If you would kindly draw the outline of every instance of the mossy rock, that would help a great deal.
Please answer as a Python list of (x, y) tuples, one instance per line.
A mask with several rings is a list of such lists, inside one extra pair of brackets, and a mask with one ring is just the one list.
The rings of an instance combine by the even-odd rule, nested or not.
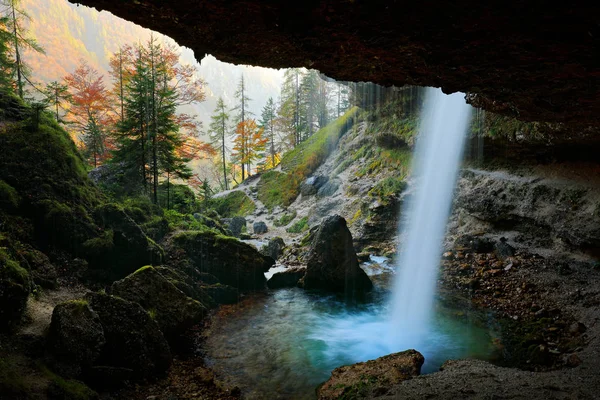
[(17, 261), (12, 258), (7, 249), (0, 247), (0, 329), (5, 329), (10, 327), (15, 323), (19, 321), (25, 308), (30, 291), (31, 286), (29, 273)]
[(239, 216), (245, 216), (254, 212), (256, 208), (255, 204), (242, 190), (235, 190), (225, 195), (211, 199), (211, 203), (214, 209), (223, 217), (229, 218)]
[(256, 248), (231, 237), (222, 236), (210, 231), (188, 231), (175, 234), (166, 243), (168, 258), (174, 268), (183, 270), (192, 268), (199, 272), (204, 272), (216, 276), (222, 284), (233, 286), (241, 290), (253, 290), (264, 289), (266, 281), (264, 275), (274, 264), (274, 260), (261, 254)]
[(114, 282), (111, 288), (112, 293), (124, 299), (140, 304), (143, 308), (152, 313), (153, 318), (172, 345), (176, 343), (181, 335), (189, 328), (201, 321), (206, 314), (208, 308), (185, 294), (166, 278), (150, 265), (138, 270), (120, 281)]
[(0, 179), (0, 210), (5, 210), (10, 212), (16, 210), (19, 206), (20, 202), (20, 198), (16, 190), (11, 186), (7, 183)]

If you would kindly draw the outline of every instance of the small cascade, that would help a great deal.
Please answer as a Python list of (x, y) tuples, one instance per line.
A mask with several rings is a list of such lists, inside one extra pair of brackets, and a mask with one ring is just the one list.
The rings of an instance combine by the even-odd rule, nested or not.
[(452, 200), (472, 108), (466, 104), (463, 93), (444, 95), (440, 89), (429, 88), (427, 92), (421, 119), (420, 132), (413, 161), (413, 177), (416, 183), (414, 192), (402, 211), (406, 218), (405, 226), (401, 227), (403, 237), (391, 307), (392, 316), (388, 340), (391, 347), (395, 349), (417, 348), (422, 347), (430, 329), (441, 250)]

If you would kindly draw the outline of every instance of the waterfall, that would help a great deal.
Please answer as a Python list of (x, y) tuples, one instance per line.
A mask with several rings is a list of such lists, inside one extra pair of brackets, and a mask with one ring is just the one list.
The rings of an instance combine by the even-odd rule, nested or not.
[(416, 188), (402, 211), (406, 219), (401, 228), (403, 238), (391, 306), (392, 317), (389, 335), (390, 345), (396, 349), (419, 348), (426, 337), (430, 326), (443, 241), (467, 131), (472, 108), (464, 101), (464, 94), (458, 93), (446, 96), (440, 89), (428, 88), (426, 95), (412, 168)]

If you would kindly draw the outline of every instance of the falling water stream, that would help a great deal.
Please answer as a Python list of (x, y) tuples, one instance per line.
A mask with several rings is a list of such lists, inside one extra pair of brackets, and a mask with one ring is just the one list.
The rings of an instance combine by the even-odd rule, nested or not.
[(405, 233), (400, 253), (396, 282), (392, 298), (392, 314), (389, 338), (393, 347), (420, 348), (430, 326), (442, 245), (448, 219), (471, 112), (471, 107), (464, 101), (464, 94), (460, 93), (445, 95), (438, 89), (428, 88), (426, 96), (412, 170), (413, 176), (417, 183), (415, 192), (403, 211), (407, 218), (406, 226), (399, 228)]
[(246, 299), (233, 311), (217, 318), (205, 345), (207, 361), (228, 384), (239, 386), (246, 397), (252, 399), (315, 399), (315, 386), (327, 379), (334, 368), (413, 348), (421, 352), (426, 357), (422, 373), (435, 372), (445, 360), (468, 357), (490, 358), (495, 349), (490, 331), (477, 324), (468, 311), (448, 308), (437, 302), (435, 290), (441, 249), (471, 110), (461, 94), (445, 95), (438, 89), (428, 89), (413, 168), (414, 183), (411, 198), (403, 212), (406, 217), (405, 225), (401, 227), (403, 241), (398, 265), (391, 264), (388, 259), (371, 257), (371, 261), (361, 265), (376, 285), (370, 302), (350, 305), (332, 296), (307, 292), (297, 288), (276, 290), (264, 295), (256, 295)]

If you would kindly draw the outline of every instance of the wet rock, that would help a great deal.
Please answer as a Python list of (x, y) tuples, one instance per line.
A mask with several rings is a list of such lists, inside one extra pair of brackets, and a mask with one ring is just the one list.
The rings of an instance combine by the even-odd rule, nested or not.
[(353, 247), (352, 237), (343, 217), (335, 215), (323, 220), (313, 239), (306, 259), (307, 269), (301, 285), (306, 289), (320, 289), (337, 292), (342, 292), (351, 297), (359, 293), (372, 290), (372, 283), (364, 271), (360, 268), (356, 254)]
[(300, 191), (303, 197), (315, 195), (319, 189), (329, 181), (329, 178), (326, 176), (314, 176), (308, 178), (301, 184)]
[(123, 279), (112, 284), (111, 293), (124, 299), (139, 304), (149, 313), (172, 344), (176, 342), (180, 334), (203, 319), (207, 312), (207, 307), (186, 295), (151, 266), (146, 266)]
[(96, 363), (98, 365), (131, 369), (135, 378), (145, 378), (162, 373), (168, 369), (172, 362), (172, 358), (169, 346), (157, 324), (140, 305), (117, 297), (98, 293), (93, 293), (87, 296), (90, 306), (98, 315), (103, 328), (106, 342)]
[(261, 221), (257, 222), (254, 222), (253, 225), (253, 232), (256, 234), (263, 234), (267, 232), (268, 232), (268, 228), (265, 222)]
[(88, 302), (84, 300), (74, 300), (56, 305), (54, 309), (47, 339), (48, 349), (60, 363), (59, 371), (71, 376), (77, 376), (86, 368), (92, 366), (99, 356), (105, 343), (104, 331), (98, 314), (90, 308)]
[(239, 237), (246, 226), (247, 222), (245, 218), (237, 216), (237, 217), (230, 218), (228, 227), (231, 232), (235, 237)]
[(319, 189), (317, 193), (317, 197), (328, 197), (333, 195), (339, 188), (342, 182), (338, 179), (332, 179), (325, 184)]
[[(213, 300), (203, 288), (206, 283), (201, 280), (197, 276), (193, 277), (181, 271), (177, 271), (172, 268), (166, 267), (155, 267), (155, 270), (163, 276), (178, 289), (187, 296), (201, 303), (204, 307), (209, 308), (216, 306), (216, 304)], [(211, 281), (208, 283), (218, 283), (218, 279), (209, 274), (197, 274), (200, 275), (207, 275), (213, 278), (207, 278)]]
[(471, 250), (476, 253), (491, 253), (494, 249), (494, 243), (489, 239), (480, 236), (468, 235), (462, 235), (456, 242), (457, 246), (465, 247)]
[(280, 237), (275, 237), (270, 240), (267, 245), (262, 248), (261, 251), (262, 254), (270, 257), (276, 260), (282, 255), (285, 244), (284, 240)]
[(226, 237), (210, 232), (187, 231), (177, 233), (168, 239), (165, 245), (169, 259), (169, 266), (178, 269), (188, 270), (193, 269), (197, 271), (211, 274), (218, 278), (220, 283), (232, 286), (242, 290), (253, 290), (264, 289), (266, 280), (263, 274), (268, 271), (275, 262), (272, 258), (261, 254), (252, 246), (233, 238)]
[(500, 259), (503, 260), (509, 257), (513, 257), (515, 255), (515, 251), (514, 247), (513, 247), (506, 242), (506, 238), (502, 237), (499, 242), (495, 244), (494, 248), (496, 256)]
[(217, 304), (236, 304), (239, 300), (239, 290), (234, 287), (228, 285), (224, 285), (217, 283), (217, 284), (202, 286), (203, 291), (209, 295), (213, 300)]
[(343, 398), (350, 398), (354, 399), (367, 398), (386, 393), (391, 386), (419, 375), (425, 358), (418, 352), (414, 350), (408, 350), (403, 352), (391, 354), (377, 359), (337, 368), (333, 371), (330, 378), (317, 389), (318, 400), (331, 400)]
[(306, 271), (306, 267), (293, 267), (284, 271), (278, 272), (273, 275), (267, 282), (267, 286), (271, 289), (294, 287), (298, 286), (299, 280), (305, 275)]

